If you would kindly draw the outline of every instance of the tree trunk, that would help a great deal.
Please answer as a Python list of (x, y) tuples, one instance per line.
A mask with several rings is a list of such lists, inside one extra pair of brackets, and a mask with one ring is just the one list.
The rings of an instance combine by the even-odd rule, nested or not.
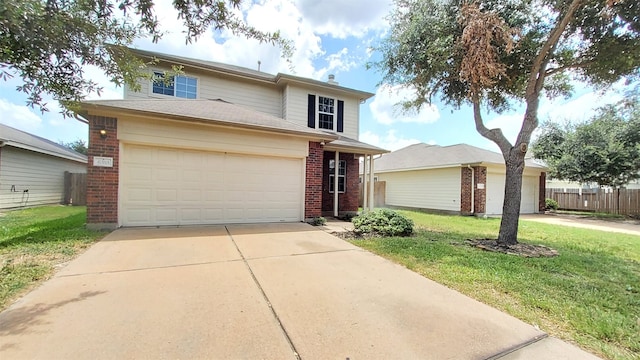
[(517, 148), (512, 148), (508, 156), (505, 156), (506, 171), (504, 195), (503, 209), (500, 229), (498, 239), (498, 244), (504, 246), (517, 244), (518, 226), (520, 212), (522, 183), (522, 178), (524, 167), (524, 153)]

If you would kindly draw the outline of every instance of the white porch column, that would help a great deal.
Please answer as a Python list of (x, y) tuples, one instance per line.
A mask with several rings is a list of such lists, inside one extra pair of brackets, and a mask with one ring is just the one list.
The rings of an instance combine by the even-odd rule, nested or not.
[(365, 154), (363, 158), (363, 171), (362, 175), (363, 195), (363, 205), (362, 203), (363, 212), (367, 212), (368, 194), (368, 189), (367, 182), (368, 184), (367, 173), (367, 155)]
[(369, 184), (369, 200), (368, 204), (369, 206), (369, 210), (373, 210), (374, 208), (374, 160), (373, 158), (374, 154), (370, 155), (370, 168), (369, 179), (370, 183)]
[(334, 217), (338, 217), (339, 213), (338, 209), (338, 203), (339, 195), (338, 191), (339, 175), (339, 151), (335, 150), (334, 183)]

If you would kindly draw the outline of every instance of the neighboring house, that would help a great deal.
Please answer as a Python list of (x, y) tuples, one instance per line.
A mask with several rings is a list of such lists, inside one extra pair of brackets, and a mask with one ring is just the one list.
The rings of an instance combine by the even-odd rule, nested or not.
[[(302, 221), (317, 217), (358, 211), (358, 161), (361, 156), (372, 158), (387, 151), (358, 141), (360, 106), (374, 94), (340, 86), (331, 78), (325, 82), (284, 74), (273, 75), (240, 67), (144, 51), (134, 50), (139, 57), (160, 59), (158, 65), (152, 69), (156, 80), (141, 81), (142, 91), (134, 92), (125, 87), (124, 100), (86, 101), (79, 113), (89, 124), (89, 162), (88, 166), (87, 221), (91, 228), (113, 228), (123, 226), (147, 226)], [(183, 66), (183, 73), (165, 82), (163, 78), (172, 65)]]
[[(591, 192), (595, 191), (601, 188), (597, 183), (592, 183), (582, 184), (575, 182), (553, 179), (547, 179), (546, 186), (547, 189), (577, 189), (588, 190)], [(621, 187), (628, 189), (640, 189), (640, 180), (633, 180)], [(611, 187), (606, 186), (602, 189), (611, 189)]]
[(64, 199), (64, 171), (75, 173), (86, 173), (87, 163), (87, 157), (52, 141), (0, 124), (0, 209), (7, 209), (30, 206), (61, 203)]
[[(466, 214), (475, 214), (500, 215), (502, 211), (505, 179), (505, 167), (502, 155), (491, 151), (464, 144), (445, 146), (429, 145), (420, 143), (386, 154), (375, 160), (374, 172), (379, 181), (386, 181), (386, 206), (424, 209)], [(545, 167), (527, 159), (523, 177), (521, 213), (535, 213), (544, 211)]]

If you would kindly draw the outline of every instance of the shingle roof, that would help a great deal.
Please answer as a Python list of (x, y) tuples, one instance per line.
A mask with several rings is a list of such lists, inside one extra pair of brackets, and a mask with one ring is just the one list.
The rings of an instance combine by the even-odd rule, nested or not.
[[(380, 172), (417, 169), (450, 167), (471, 164), (495, 164), (504, 165), (504, 160), (501, 154), (491, 151), (466, 144), (460, 144), (448, 146), (429, 145), (420, 142), (382, 156), (375, 161), (375, 171)], [(530, 160), (526, 160), (526, 167), (545, 169), (545, 167)]]
[(142, 57), (161, 59), (171, 63), (186, 65), (202, 68), (209, 71), (216, 71), (231, 75), (263, 81), (275, 84), (292, 82), (301, 83), (354, 95), (362, 99), (368, 99), (376, 94), (349, 88), (325, 82), (297, 76), (281, 73), (274, 75), (264, 72), (238, 66), (215, 62), (149, 51), (137, 49), (129, 49), (134, 53)]
[(85, 163), (87, 162), (87, 156), (81, 154), (49, 140), (11, 127), (0, 123), (0, 142), (2, 142), (6, 145), (33, 151), (45, 154), (64, 158)]
[(313, 138), (328, 140), (334, 140), (338, 138), (336, 135), (313, 129), (270, 115), (220, 100), (194, 99), (146, 99), (142, 100), (99, 100), (82, 102), (82, 108), (85, 113), (93, 110), (102, 109), (147, 114), (170, 118), (192, 121), (257, 130), (263, 130), (307, 136)]
[(343, 136), (339, 136), (337, 140), (332, 141), (324, 147), (328, 150), (348, 151), (357, 153), (359, 151), (364, 154), (381, 154), (388, 153), (389, 151), (363, 142)]

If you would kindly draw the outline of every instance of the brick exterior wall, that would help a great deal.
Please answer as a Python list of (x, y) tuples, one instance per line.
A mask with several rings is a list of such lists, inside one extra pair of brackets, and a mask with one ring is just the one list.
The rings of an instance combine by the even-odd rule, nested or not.
[[(487, 169), (484, 167), (477, 166), (473, 167), (473, 171), (469, 168), (461, 167), (461, 188), (460, 211), (461, 214), (469, 214), (473, 213), (482, 214), (486, 212), (486, 187)], [(484, 188), (479, 190), (478, 184), (484, 184)], [(472, 209), (472, 193), (473, 195), (473, 212)], [(471, 188), (475, 186), (475, 190)]]
[[(474, 213), (479, 214), (484, 214), (486, 211), (486, 199), (487, 177), (487, 167), (475, 166), (477, 167), (473, 167), (474, 171), (474, 182), (475, 186), (474, 197)], [(484, 184), (484, 189), (478, 189), (478, 184)]]
[(472, 209), (471, 210), (472, 190), (472, 169), (463, 167), (461, 170), (461, 189), (460, 210), (461, 214), (470, 214)]
[[(346, 188), (344, 193), (339, 193), (338, 208), (339, 215), (349, 212), (357, 212), (359, 207), (358, 203), (359, 197), (359, 168), (358, 159), (354, 157), (354, 153), (340, 153), (340, 160), (346, 161)], [(329, 185), (329, 161), (335, 158), (335, 152), (326, 151), (324, 154), (322, 184), (322, 212), (323, 216), (333, 216), (334, 204), (334, 193), (330, 192)]]
[[(118, 197), (119, 175), (119, 144), (117, 134), (117, 119), (113, 118), (97, 116), (89, 116), (89, 139), (87, 173), (87, 221), (88, 227), (96, 229), (104, 228), (109, 229), (116, 228), (118, 223)], [(93, 166), (93, 160), (95, 156), (102, 157), (109, 157), (113, 159), (113, 167), (99, 167)], [(107, 137), (103, 139), (100, 135), (100, 129), (106, 129)]]
[(316, 217), (320, 217), (322, 213), (323, 161), (324, 150), (321, 144), (317, 142), (309, 142), (309, 154), (306, 161), (305, 195), (305, 219), (310, 219)]
[(546, 174), (545, 172), (541, 172), (539, 179), (539, 207), (538, 211), (540, 212), (544, 212), (546, 207)]

